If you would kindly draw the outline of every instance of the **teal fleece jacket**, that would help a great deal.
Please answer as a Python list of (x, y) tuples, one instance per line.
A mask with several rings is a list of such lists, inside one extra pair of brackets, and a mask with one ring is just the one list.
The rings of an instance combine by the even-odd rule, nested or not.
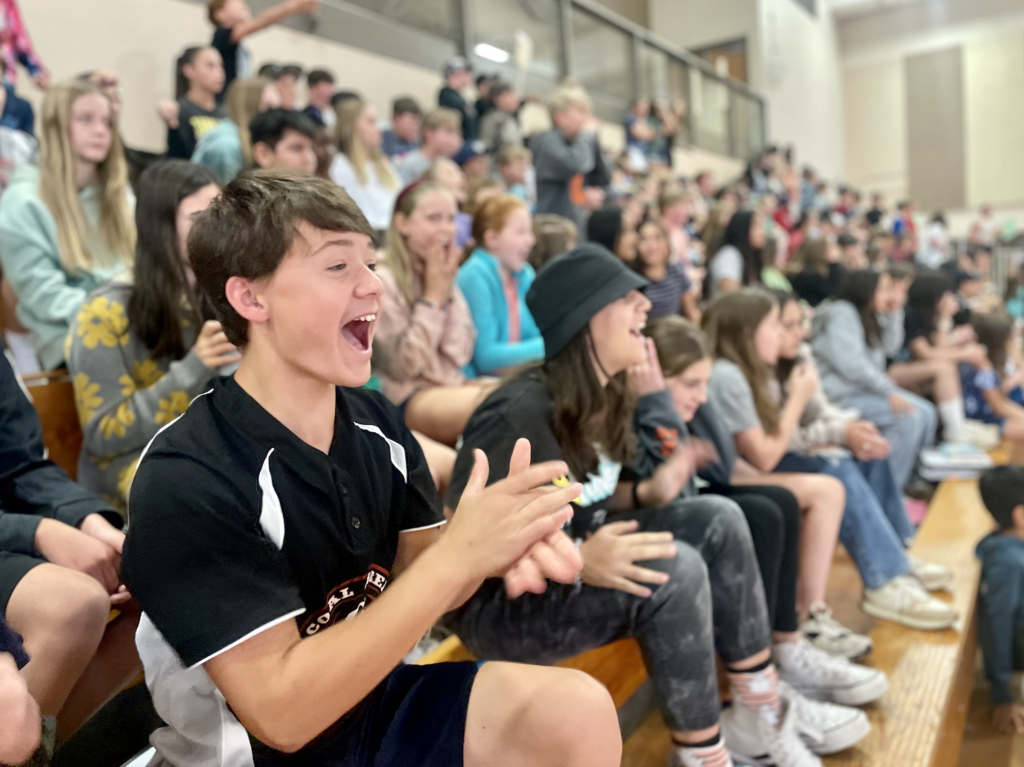
[[(51, 370), (63, 365), (65, 336), (71, 323), (88, 293), (125, 269), (125, 265), (105, 251), (107, 247), (98, 229), (101, 201), (97, 187), (88, 187), (80, 192), (79, 197), (88, 225), (94, 230), (87, 238), (86, 246), (99, 264), (89, 271), (73, 275), (64, 270), (60, 260), (59, 244), (55, 221), (39, 194), (39, 170), (33, 166), (24, 166), (15, 172), (0, 202), (0, 264), (18, 299), (17, 317), (32, 334), (35, 349), (43, 370)], [(129, 190), (130, 205), (134, 208), (134, 197)]]
[(246, 168), (239, 130), (236, 124), (229, 119), (224, 119), (217, 127), (205, 134), (199, 139), (192, 157), (192, 162), (205, 166), (217, 174), (225, 186)]
[(472, 365), (478, 375), (493, 374), (526, 363), (544, 359), (544, 342), (525, 301), (526, 294), (535, 279), (535, 272), (532, 266), (525, 264), (523, 269), (514, 275), (518, 289), (521, 340), (517, 343), (508, 343), (508, 307), (502, 286), (499, 260), (478, 246), (459, 270), (456, 281), (469, 306), (477, 334)]

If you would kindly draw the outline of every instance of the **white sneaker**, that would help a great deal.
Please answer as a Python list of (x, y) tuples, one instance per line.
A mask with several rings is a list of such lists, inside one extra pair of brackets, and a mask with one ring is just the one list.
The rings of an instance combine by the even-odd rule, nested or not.
[(865, 589), (861, 608), (870, 615), (891, 620), (916, 629), (929, 630), (945, 629), (953, 625), (959, 616), (958, 611), (950, 605), (931, 596), (913, 576), (904, 575), (894, 578), (879, 589)]
[(908, 556), (912, 574), (917, 577), (928, 591), (950, 590), (954, 577), (951, 569), (943, 565), (929, 562), (912, 556)]
[(854, 632), (844, 626), (832, 617), (831, 609), (823, 602), (815, 602), (810, 609), (810, 616), (800, 627), (800, 631), (809, 642), (819, 649), (831, 655), (856, 660), (860, 660), (871, 652), (873, 645), (869, 637)]
[(962, 429), (950, 439), (947, 435), (946, 442), (971, 444), (983, 450), (992, 450), (1002, 442), (1002, 436), (998, 426), (973, 419), (969, 419), (964, 422)]
[(720, 719), (722, 736), (728, 750), (736, 762), (761, 767), (822, 767), (822, 761), (809, 751), (797, 731), (798, 721), (796, 701), (785, 697), (780, 687), (784, 708), (782, 720), (777, 727), (768, 716), (754, 712), (736, 702)]
[(669, 767), (736, 767), (727, 750), (719, 746), (714, 747), (699, 749), (676, 747), (669, 757)]
[(827, 755), (837, 753), (853, 746), (867, 736), (871, 730), (871, 725), (866, 714), (859, 709), (810, 699), (801, 695), (784, 682), (780, 682), (780, 692), (795, 705), (797, 716), (797, 728), (801, 738), (810, 750), (819, 755)]
[(796, 643), (781, 643), (774, 646), (773, 659), (780, 677), (798, 692), (810, 698), (850, 706), (864, 705), (879, 699), (888, 691), (889, 685), (886, 675), (880, 670), (854, 664), (847, 659), (832, 656), (802, 640)]

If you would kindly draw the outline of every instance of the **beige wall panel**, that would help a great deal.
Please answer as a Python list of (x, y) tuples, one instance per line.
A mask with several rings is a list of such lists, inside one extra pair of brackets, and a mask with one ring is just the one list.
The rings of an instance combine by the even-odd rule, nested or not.
[(908, 57), (904, 61), (906, 86), (909, 193), (920, 207), (927, 209), (962, 207), (966, 202), (965, 185), (964, 110), (962, 48), (958, 47)]
[(982, 203), (1005, 204), (1024, 203), (1024, 33), (1016, 31), (964, 46), (964, 113), (966, 137), (967, 203), (973, 207)]
[(905, 84), (902, 64), (897, 59), (883, 63), (845, 70), (843, 80), (845, 140), (845, 165), (849, 182), (868, 192), (881, 191), (891, 203), (907, 196), (907, 150)]

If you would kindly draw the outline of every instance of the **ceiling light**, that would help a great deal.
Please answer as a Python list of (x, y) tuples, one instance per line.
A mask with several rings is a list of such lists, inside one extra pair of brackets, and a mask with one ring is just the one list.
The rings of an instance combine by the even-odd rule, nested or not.
[(473, 48), (476, 55), (497, 63), (507, 63), (510, 57), (509, 53), (503, 49), (497, 47), (486, 43), (479, 43)]

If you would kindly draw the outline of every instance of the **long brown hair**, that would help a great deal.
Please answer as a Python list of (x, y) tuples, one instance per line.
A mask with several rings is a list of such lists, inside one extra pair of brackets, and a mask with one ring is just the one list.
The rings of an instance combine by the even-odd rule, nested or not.
[(971, 323), (975, 331), (978, 341), (987, 349), (987, 356), (1001, 382), (1005, 376), (1007, 361), (1006, 345), (1013, 332), (1013, 321), (1009, 314), (1002, 310), (989, 313), (973, 313)]
[(757, 328), (777, 303), (771, 294), (760, 288), (745, 288), (735, 292), (721, 295), (712, 301), (704, 315), (702, 323), (713, 356), (733, 362), (741, 369), (751, 388), (756, 410), (766, 433), (773, 435), (778, 432), (778, 407), (769, 394), (768, 383), (771, 373), (769, 366), (761, 360), (757, 353), (754, 338)]
[(225, 95), (225, 108), (228, 116), (236, 125), (238, 130), (246, 168), (253, 165), (252, 143), (250, 129), (251, 120), (260, 112), (264, 90), (273, 83), (269, 79), (257, 77), (237, 79), (231, 83)]
[(420, 181), (411, 185), (401, 192), (396, 201), (390, 225), (385, 238), (385, 261), (394, 276), (399, 291), (408, 302), (411, 307), (419, 297), (416, 293), (415, 284), (414, 255), (410, 252), (404, 237), (397, 228), (397, 219), (399, 214), (406, 218), (412, 215), (422, 198), (431, 193), (440, 192), (450, 195), (448, 189), (429, 181)]
[(111, 257), (129, 266), (133, 261), (136, 238), (135, 226), (128, 195), (128, 169), (118, 131), (116, 111), (111, 103), (112, 139), (107, 157), (97, 165), (96, 179), (100, 200), (99, 230), (107, 247), (107, 252), (92, 253), (85, 242), (91, 228), (81, 204), (75, 178), (75, 158), (70, 139), (70, 114), (73, 103), (85, 95), (97, 95), (110, 103), (109, 97), (98, 87), (80, 79), (52, 86), (41, 105), (39, 195), (54, 219), (58, 236), (60, 262), (65, 271), (74, 276), (100, 265), (111, 265)]
[(681, 374), (694, 364), (711, 357), (706, 335), (689, 320), (677, 315), (662, 317), (649, 321), (643, 332), (654, 340), (663, 374), (667, 377), (673, 377)]
[(586, 482), (588, 475), (596, 473), (599, 467), (599, 450), (602, 457), (624, 464), (632, 463), (636, 453), (636, 436), (634, 430), (636, 400), (629, 388), (624, 371), (611, 377), (606, 386), (602, 386), (594, 368), (593, 341), (587, 326), (552, 359), (542, 364), (526, 368), (510, 375), (507, 382), (526, 377), (541, 382), (552, 398), (552, 430), (571, 473), (577, 481)]
[(636, 403), (623, 371), (611, 377), (603, 388), (594, 368), (595, 350), (589, 327), (585, 327), (558, 355), (544, 364), (541, 370), (544, 383), (553, 400), (553, 430), (566, 462), (575, 478), (584, 483), (588, 475), (596, 473), (599, 465), (598, 445), (609, 460), (629, 465), (635, 457), (636, 443), (634, 424)]
[(347, 157), (360, 184), (365, 186), (368, 180), (366, 169), (368, 164), (372, 164), (379, 182), (385, 187), (391, 189), (396, 187), (398, 182), (387, 158), (379, 147), (366, 148), (357, 135), (357, 122), (368, 104), (360, 98), (351, 98), (345, 100), (336, 107), (337, 117), (335, 129), (335, 140), (338, 150)]
[(827, 260), (827, 255), (829, 244), (825, 238), (814, 238), (805, 240), (795, 252), (786, 270), (790, 274), (797, 274), (806, 269), (812, 269), (822, 276), (828, 276), (829, 268)]

